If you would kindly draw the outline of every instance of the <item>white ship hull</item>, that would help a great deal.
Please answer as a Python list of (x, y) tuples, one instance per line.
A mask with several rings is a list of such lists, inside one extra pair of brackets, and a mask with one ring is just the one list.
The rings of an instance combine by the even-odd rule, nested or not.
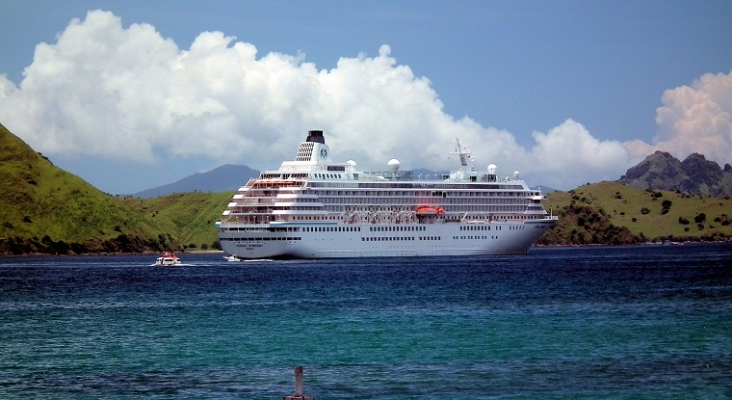
[(547, 215), (541, 204), (543, 197), (538, 190), (530, 189), (517, 173), (513, 179), (497, 179), (496, 166), (490, 165), (484, 174), (466, 166), (471, 154), (463, 150), (458, 140), (456, 151), (463, 165), (459, 171), (439, 179), (415, 179), (410, 172), (398, 172), (399, 164), (396, 159), (389, 162), (390, 171), (373, 173), (357, 170), (355, 162), (338, 163), (332, 162), (321, 131), (310, 131), (306, 142), (301, 143), (295, 161), (283, 162), (278, 170), (261, 172), (260, 178), (251, 180), (234, 195), (216, 226), (221, 247), (227, 255), (242, 259), (334, 258), (524, 254), (558, 219)]
[[(369, 225), (351, 226), (354, 231), (337, 231), (338, 226), (320, 226), (321, 229), (337, 228), (333, 231), (310, 232), (307, 236), (297, 232), (268, 234), (263, 233), (258, 236), (243, 237), (234, 231), (220, 236), (220, 242), (225, 253), (242, 259), (339, 258), (376, 257), (475, 255), (492, 255), (525, 254), (541, 235), (557, 221), (548, 218), (544, 220), (535, 220), (525, 223), (455, 224), (450, 223), (422, 225), (389, 225), (379, 226), (385, 230), (371, 231)], [(417, 232), (411, 229), (422, 226), (425, 230)], [(480, 230), (460, 230), (461, 227)]]

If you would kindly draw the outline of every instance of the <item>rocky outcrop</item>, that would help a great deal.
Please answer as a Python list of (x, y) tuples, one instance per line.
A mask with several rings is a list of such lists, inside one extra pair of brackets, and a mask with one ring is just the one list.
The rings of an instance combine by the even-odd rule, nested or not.
[(726, 164), (723, 170), (716, 162), (707, 160), (703, 154), (694, 153), (688, 156), (684, 161), (680, 161), (667, 152), (657, 151), (635, 166), (627, 170), (618, 182), (642, 190), (661, 190), (676, 191), (682, 193), (707, 197), (720, 197), (732, 194), (732, 166)]

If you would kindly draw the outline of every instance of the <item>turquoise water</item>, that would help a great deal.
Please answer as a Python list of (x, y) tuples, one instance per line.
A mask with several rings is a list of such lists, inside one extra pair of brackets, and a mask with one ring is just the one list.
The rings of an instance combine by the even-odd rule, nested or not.
[(534, 249), (527, 256), (294, 261), (226, 262), (218, 255), (181, 255), (186, 267), (152, 268), (152, 256), (0, 258), (0, 398), (77, 399), (279, 399), (294, 392), (293, 366), (302, 365), (305, 371), (305, 394), (321, 399), (716, 399), (732, 398), (732, 244), (554, 249)]

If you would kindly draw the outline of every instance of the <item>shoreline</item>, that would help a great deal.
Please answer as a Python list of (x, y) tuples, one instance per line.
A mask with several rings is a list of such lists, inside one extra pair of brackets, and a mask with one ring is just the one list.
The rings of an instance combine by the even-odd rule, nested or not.
[[(732, 239), (727, 240), (711, 241), (705, 241), (701, 240), (697, 241), (692, 240), (682, 241), (660, 242), (659, 241), (630, 244), (573, 244), (551, 245), (533, 245), (528, 249), (552, 249), (575, 248), (606, 247), (610, 248), (615, 247), (656, 246), (679, 246), (687, 244), (709, 244), (732, 243)], [(80, 257), (103, 256), (113, 256), (126, 255), (130, 256), (137, 255), (157, 255), (161, 252), (145, 251), (147, 252), (133, 252), (127, 253), (123, 252), (107, 253), (91, 253), (69, 254), (34, 253), (12, 254), (0, 254), (0, 258), (23, 257)], [(172, 251), (176, 254), (188, 254), (201, 255), (210, 254), (215, 255), (217, 254), (221, 255), (225, 254), (223, 250), (193, 250), (191, 251)]]
[[(130, 255), (158, 255), (162, 252), (146, 251), (144, 252), (128, 252), (100, 253), (89, 253), (67, 254), (36, 253), (10, 254), (0, 254), (0, 258), (11, 257), (65, 257), (74, 257), (97, 256), (107, 256)], [(193, 251), (172, 251), (176, 254), (224, 254), (223, 250), (195, 250)]]

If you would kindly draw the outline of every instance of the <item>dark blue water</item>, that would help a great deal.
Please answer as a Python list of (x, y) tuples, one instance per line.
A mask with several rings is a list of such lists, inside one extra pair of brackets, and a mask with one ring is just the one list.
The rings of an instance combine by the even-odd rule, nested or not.
[(187, 267), (150, 268), (155, 256), (54, 257), (0, 258), (0, 399), (279, 399), (294, 392), (293, 367), (301, 364), (305, 370), (305, 394), (324, 399), (732, 399), (732, 243), (697, 245), (552, 249), (535, 249), (525, 256), (367, 259), (272, 262), (225, 262), (220, 255), (182, 255)]

